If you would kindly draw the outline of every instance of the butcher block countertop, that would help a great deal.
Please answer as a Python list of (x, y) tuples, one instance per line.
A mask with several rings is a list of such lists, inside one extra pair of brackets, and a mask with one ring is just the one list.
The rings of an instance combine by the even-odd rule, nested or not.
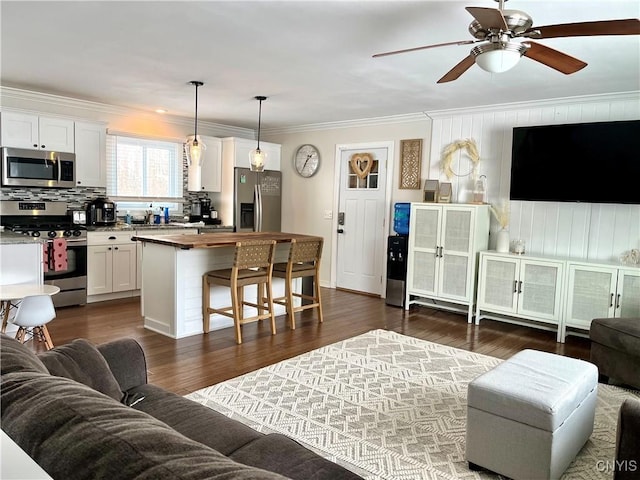
[(294, 239), (321, 238), (309, 235), (280, 232), (238, 232), (234, 233), (212, 233), (196, 234), (174, 235), (157, 235), (151, 236), (141, 235), (133, 236), (131, 240), (160, 244), (182, 249), (203, 248), (214, 248), (219, 247), (232, 246), (239, 242), (250, 240), (274, 240), (279, 243), (289, 242)]

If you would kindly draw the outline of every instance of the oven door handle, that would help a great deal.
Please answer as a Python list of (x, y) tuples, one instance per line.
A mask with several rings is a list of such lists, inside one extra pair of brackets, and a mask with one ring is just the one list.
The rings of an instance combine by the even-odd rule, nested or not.
[(81, 246), (86, 245), (86, 239), (67, 239), (67, 244), (73, 246)]

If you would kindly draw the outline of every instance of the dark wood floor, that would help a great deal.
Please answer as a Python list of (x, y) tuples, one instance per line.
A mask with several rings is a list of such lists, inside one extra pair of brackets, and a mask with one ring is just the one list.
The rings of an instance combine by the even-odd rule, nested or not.
[(588, 360), (590, 348), (589, 339), (569, 335), (565, 344), (555, 343), (555, 333), (484, 319), (479, 326), (467, 325), (466, 316), (423, 307), (413, 308), (408, 312), (396, 307), (387, 306), (384, 300), (332, 289), (323, 289), (324, 323), (318, 324), (314, 311), (297, 313), (297, 330), (289, 330), (285, 315), (277, 318), (277, 335), (271, 336), (267, 321), (243, 326), (243, 345), (236, 345), (232, 328), (214, 331), (207, 335), (201, 335), (175, 340), (144, 329), (140, 313), (139, 298), (96, 303), (78, 307), (58, 308), (56, 319), (48, 325), (55, 345), (67, 343), (76, 338), (85, 338), (96, 344), (127, 336), (137, 339), (146, 352), (150, 382), (182, 395), (335, 342), (375, 329), (385, 329), (430, 341), (505, 359), (524, 348), (531, 348)]

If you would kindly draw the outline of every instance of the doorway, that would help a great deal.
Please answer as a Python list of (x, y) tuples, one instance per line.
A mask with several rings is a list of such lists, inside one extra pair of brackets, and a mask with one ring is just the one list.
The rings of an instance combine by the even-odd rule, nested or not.
[(337, 213), (335, 239), (336, 251), (335, 258), (336, 288), (344, 289), (383, 297), (386, 242), (389, 228), (387, 223), (389, 216), (390, 194), (391, 188), (390, 184), (393, 160), (393, 142), (372, 142), (370, 143), (340, 145), (336, 146), (336, 158), (339, 163), (336, 169)]

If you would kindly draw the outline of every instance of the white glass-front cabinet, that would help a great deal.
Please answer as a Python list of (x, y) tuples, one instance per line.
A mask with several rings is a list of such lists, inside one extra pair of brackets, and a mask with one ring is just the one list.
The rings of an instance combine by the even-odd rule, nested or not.
[(640, 317), (640, 269), (631, 267), (623, 267), (569, 262), (568, 267), (568, 289), (565, 321), (566, 326), (589, 330), (592, 320), (596, 318), (619, 317)]
[[(468, 322), (472, 321), (476, 279), (477, 252), (486, 249), (488, 245), (489, 221), (489, 208), (485, 205), (411, 203), (410, 218), (406, 309), (414, 304), (460, 310), (448, 304), (467, 306)], [(444, 302), (439, 304), (432, 300)]]
[(503, 254), (495, 252), (481, 252), (480, 257), (480, 265), (476, 320), (477, 325), (483, 312), (495, 313), (534, 320), (558, 325), (558, 339), (560, 339), (560, 327), (562, 316), (562, 282), (565, 262), (531, 257), (522, 257), (507, 253)]
[(32, 114), (15, 112), (2, 112), (0, 138), (2, 146), (29, 149), (34, 149), (74, 153), (74, 121), (65, 118), (45, 117)]

